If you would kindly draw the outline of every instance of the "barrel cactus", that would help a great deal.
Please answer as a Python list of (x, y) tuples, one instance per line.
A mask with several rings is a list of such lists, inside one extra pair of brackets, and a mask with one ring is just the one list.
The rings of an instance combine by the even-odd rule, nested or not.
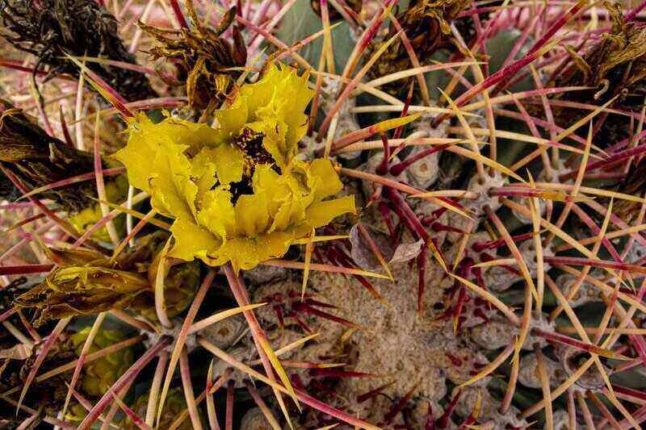
[(80, 1), (0, 0), (0, 124), (0, 222), (4, 230), (0, 264), (0, 428), (241, 429), (512, 429), (641, 428), (646, 420), (646, 223), (646, 11), (644, 2), (413, 0)]

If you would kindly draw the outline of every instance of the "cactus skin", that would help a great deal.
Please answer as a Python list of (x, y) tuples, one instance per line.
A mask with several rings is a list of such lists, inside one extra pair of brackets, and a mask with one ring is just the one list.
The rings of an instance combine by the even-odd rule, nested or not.
[[(182, 390), (178, 388), (176, 388), (169, 391), (165, 406), (159, 421), (159, 428), (169, 428), (177, 417), (179, 413), (183, 412), (186, 408), (186, 402)], [(132, 406), (133, 411), (140, 417), (145, 416), (146, 409), (148, 402), (149, 395), (145, 394), (137, 397)], [(135, 430), (139, 428), (131, 419), (125, 418), (121, 425), (124, 430)], [(178, 430), (192, 430), (191, 422), (186, 421), (178, 427)]]
[[(86, 364), (83, 369), (83, 373), (81, 384), (84, 393), (90, 396), (99, 397), (104, 394), (114, 383), (130, 366), (133, 362), (134, 354), (132, 349), (128, 348), (111, 354)], [(124, 335), (118, 331), (102, 329), (98, 332), (93, 341), (88, 353), (92, 353), (98, 351), (124, 339)], [(90, 328), (87, 327), (69, 337), (70, 341), (76, 354), (80, 355), (84, 344), (90, 332)]]
[[(26, 55), (9, 44), (0, 45), (0, 96), (7, 100), (0, 115), (0, 194), (0, 227), (4, 229), (0, 273), (0, 426), (66, 426), (87, 430), (108, 425), (128, 429), (232, 429), (249, 426), (302, 429), (405, 429), (638, 428), (646, 423), (646, 327), (646, 228), (644, 99), (646, 45), (645, 4), (554, 1), (377, 0), (103, 1), (55, 0), (60, 7), (73, 6), (104, 20), (87, 39), (98, 62), (60, 41), (61, 29), (79, 16), (56, 19), (38, 7), (55, 1), (0, 0), (0, 5), (35, 5), (16, 14), (24, 25), (5, 25), (29, 49), (34, 34), (50, 35), (51, 46), (33, 45), (38, 55)], [(357, 209), (328, 219), (334, 211), (307, 212), (320, 186), (354, 202)], [(90, 354), (116, 348), (115, 354), (74, 367), (89, 327), (99, 323), (103, 329)], [(95, 198), (107, 194), (116, 231), (100, 228), (92, 238), (75, 234), (68, 221), (82, 233), (107, 220)], [(120, 79), (137, 75), (144, 90), (151, 81), (158, 94), (132, 95)], [(73, 370), (81, 377), (74, 388), (90, 402), (86, 411), (67, 389)], [(298, 176), (284, 188), (267, 185), (271, 172)], [(122, 162), (130, 187), (113, 190)], [(297, 167), (325, 163), (327, 168), (307, 177)], [(295, 76), (300, 83), (269, 79), (279, 69)], [(242, 253), (232, 241), (240, 232), (251, 246)], [(64, 418), (60, 413), (66, 397), (72, 399)], [(299, 231), (288, 240), (274, 233)], [(82, 36), (92, 21), (75, 27)], [(37, 27), (25, 16), (43, 18)], [(42, 192), (19, 198), (37, 186)]]

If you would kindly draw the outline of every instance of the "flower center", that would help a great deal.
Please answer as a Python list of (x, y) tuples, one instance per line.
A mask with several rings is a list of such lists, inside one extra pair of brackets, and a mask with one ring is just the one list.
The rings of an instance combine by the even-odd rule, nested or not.
[(273, 157), (265, 148), (263, 144), (264, 133), (257, 132), (247, 127), (245, 127), (240, 134), (233, 142), (233, 145), (242, 150), (252, 170), (254, 164), (275, 164), (275, 161)]
[(266, 149), (263, 144), (264, 133), (257, 132), (246, 126), (233, 141), (233, 145), (237, 147), (244, 153), (245, 159), (244, 174), (240, 181), (230, 183), (231, 201), (234, 206), (241, 195), (248, 195), (253, 194), (252, 179), (255, 169), (255, 165), (260, 164), (271, 164), (273, 169), (279, 173), (281, 173), (272, 155)]
[(231, 202), (234, 206), (242, 194), (243, 195), (249, 195), (253, 194), (253, 189), (251, 181), (251, 177), (245, 176), (239, 181), (230, 183)]

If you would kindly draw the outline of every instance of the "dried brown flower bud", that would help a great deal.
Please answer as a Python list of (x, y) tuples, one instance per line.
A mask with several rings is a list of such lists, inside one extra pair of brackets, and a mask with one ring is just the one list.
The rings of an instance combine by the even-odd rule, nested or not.
[[(156, 270), (156, 262), (164, 242), (168, 239), (168, 233), (158, 232), (139, 239), (138, 244), (113, 260), (92, 251), (82, 252), (59, 250), (51, 251), (53, 259), (60, 264), (48, 274), (43, 282), (17, 298), (16, 304), (22, 307), (39, 309), (40, 314), (36, 324), (41, 324), (49, 320), (78, 315), (92, 315), (113, 309), (128, 309), (150, 319), (155, 319), (154, 296), (150, 273)], [(199, 267), (196, 262), (173, 266), (169, 271), (164, 282), (168, 316), (178, 315), (189, 304), (194, 290), (199, 280)]]

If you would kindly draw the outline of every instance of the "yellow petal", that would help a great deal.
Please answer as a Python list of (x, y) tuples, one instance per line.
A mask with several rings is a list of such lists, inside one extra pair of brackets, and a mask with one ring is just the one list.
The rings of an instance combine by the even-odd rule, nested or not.
[(189, 147), (205, 145), (213, 145), (217, 140), (217, 132), (205, 124), (200, 124), (173, 118), (168, 118), (156, 124), (151, 121), (145, 114), (139, 114), (129, 122), (129, 138), (126, 146), (115, 154), (115, 158), (124, 164), (127, 170), (129, 182), (132, 186), (150, 193), (149, 180), (151, 171), (150, 164), (163, 144), (177, 144)]
[(272, 155), (278, 166), (282, 169), (288, 165), (290, 159), (295, 155), (297, 149), (297, 144), (289, 148), (286, 142), (286, 134), (288, 127), (284, 122), (276, 120), (276, 117), (268, 117), (248, 124), (246, 125), (254, 131), (263, 134), (263, 147)]
[(169, 254), (172, 257), (187, 261), (192, 261), (195, 257), (203, 259), (207, 258), (208, 253), (220, 247), (221, 243), (216, 237), (207, 230), (190, 221), (179, 219), (174, 222), (171, 229), (175, 242)]
[(235, 232), (236, 219), (235, 210), (231, 202), (231, 193), (223, 188), (219, 187), (205, 194), (199, 205), (201, 209), (196, 216), (199, 224), (215, 235), (221, 240), (225, 241), (227, 237), (232, 236)]
[(212, 146), (217, 144), (218, 133), (208, 125), (203, 123), (196, 123), (176, 118), (169, 117), (158, 123), (153, 125), (150, 129), (143, 130), (148, 137), (152, 135), (161, 137), (164, 136), (172, 141), (173, 143), (185, 145), (191, 147)]
[(315, 159), (310, 166), (311, 188), (313, 189), (317, 199), (322, 199), (335, 194), (342, 190), (343, 185), (338, 176), (330, 160), (324, 159)]
[(303, 222), (305, 218), (305, 206), (302, 201), (295, 199), (289, 199), (282, 204), (278, 212), (275, 214), (273, 222), (269, 230), (269, 232), (284, 230), (288, 229), (291, 226), (299, 224)]
[(341, 198), (316, 203), (310, 206), (306, 211), (306, 221), (308, 225), (315, 228), (326, 225), (336, 217), (346, 213), (354, 213), (356, 212), (354, 196), (346, 196)]
[(246, 85), (241, 88), (239, 96), (247, 100), (251, 121), (255, 121), (259, 110), (270, 104), (274, 98), (275, 91), (283, 80), (289, 77), (289, 73), (292, 69), (287, 69), (280, 70), (274, 65), (270, 65), (268, 69), (256, 83)]
[(241, 96), (249, 95), (249, 105), (250, 117), (254, 119), (259, 118), (274, 117), (285, 122), (289, 128), (288, 135), (288, 144), (295, 145), (302, 137), (306, 127), (307, 117), (304, 113), (305, 109), (311, 100), (314, 92), (308, 86), (309, 75), (298, 76), (297, 70), (290, 67), (284, 66), (271, 65), (266, 73), (257, 83), (244, 86), (241, 91)]
[(144, 114), (138, 114), (136, 119), (129, 123), (129, 136), (127, 144), (123, 149), (114, 154), (114, 157), (126, 166), (129, 183), (133, 186), (147, 192), (150, 192), (148, 181), (150, 170), (150, 162), (154, 159), (159, 147), (159, 141), (154, 136), (148, 136), (148, 131), (152, 130), (153, 124)]
[(221, 145), (211, 150), (213, 162), (216, 164), (217, 177), (221, 184), (228, 184), (232, 182), (237, 182), (241, 180), (243, 175), (245, 159), (242, 151), (235, 147), (227, 144)]
[(307, 128), (307, 116), (304, 112), (313, 96), (314, 91), (308, 88), (308, 75), (299, 76), (296, 70), (290, 67), (271, 65), (262, 77), (256, 83), (244, 85), (241, 89), (236, 100), (231, 107), (222, 110), (216, 114), (222, 133), (232, 137), (234, 133), (239, 133), (245, 123), (254, 124), (254, 130), (264, 132), (268, 141), (264, 142), (266, 148), (282, 168), (295, 154), (297, 150), (297, 145), (304, 135)]
[(241, 195), (235, 205), (236, 219), (236, 226), (237, 230), (236, 235), (253, 237), (265, 232), (269, 226), (270, 219), (268, 209), (268, 197), (266, 192), (254, 192), (252, 195)]
[(238, 96), (230, 106), (223, 109), (218, 110), (215, 114), (217, 125), (218, 143), (223, 143), (228, 142), (240, 133), (240, 132), (248, 121), (248, 112), (247, 97)]
[(198, 189), (197, 185), (191, 180), (191, 163), (184, 154), (184, 146), (166, 143), (161, 145), (150, 168), (149, 184), (151, 192), (151, 201), (153, 208), (163, 215), (179, 218), (192, 219), (196, 211), (195, 205)]
[(216, 183), (216, 164), (213, 149), (209, 148), (203, 148), (191, 161), (191, 174), (192, 180), (196, 183), (198, 190), (196, 200), (200, 201), (205, 193), (213, 188)]
[(267, 165), (257, 165), (253, 177), (253, 186), (254, 192), (266, 192), (270, 198), (267, 203), (267, 208), (269, 213), (272, 217), (277, 213), (284, 202), (292, 198), (292, 192), (286, 181), (285, 175), (280, 175)]
[(284, 255), (287, 251), (291, 243), (294, 239), (293, 233), (289, 232), (274, 232), (274, 233), (263, 235), (253, 238), (235, 238), (228, 241), (221, 247), (210, 255), (210, 264), (220, 265), (230, 261), (236, 271), (242, 269), (247, 270), (256, 266), (261, 262)]

